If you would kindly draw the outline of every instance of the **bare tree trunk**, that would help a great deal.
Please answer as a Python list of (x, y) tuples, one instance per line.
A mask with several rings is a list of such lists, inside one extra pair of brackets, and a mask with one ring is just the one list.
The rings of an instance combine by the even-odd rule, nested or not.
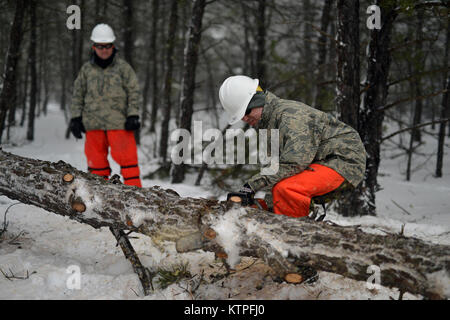
[[(42, 30), (42, 26), (37, 26), (36, 49), (36, 63), (37, 67), (36, 80), (36, 118), (40, 117), (42, 109), (41, 99), (42, 95), (42, 89), (43, 67), (43, 51)], [(37, 19), (40, 19), (37, 8), (36, 9), (36, 15)]]
[(318, 51), (318, 57), (316, 73), (316, 92), (314, 100), (314, 107), (325, 112), (335, 111), (331, 106), (324, 105), (326, 95), (325, 93), (324, 86), (320, 84), (325, 81), (325, 70), (324, 66), (326, 62), (327, 48), (327, 37), (326, 35), (331, 17), (331, 11), (333, 0), (325, 0), (325, 2), (322, 11), (321, 21), (321, 25), (320, 29), (322, 33), (319, 38)]
[(124, 8), (123, 12), (124, 16), (123, 15), (124, 21), (124, 31), (123, 35), (124, 43), (124, 57), (127, 62), (134, 68), (134, 63), (133, 59), (134, 51), (134, 32), (135, 34), (134, 25), (134, 4), (133, 0), (123, 0), (123, 4)]
[(10, 33), (9, 46), (7, 53), (4, 75), (4, 79), (2, 91), (0, 97), (0, 145), (2, 141), (2, 137), (5, 126), (6, 115), (10, 106), (14, 104), (16, 95), (15, 92), (16, 88), (17, 66), (20, 54), (20, 46), (22, 39), (22, 28), (24, 12), (29, 2), (22, 0), (18, 0), (16, 3), (16, 8), (13, 22)]
[(251, 23), (250, 23), (248, 11), (249, 11), (248, 3), (244, 2), (245, 1), (240, 1), (241, 8), (242, 14), (242, 18), (244, 26), (244, 46), (243, 44), (244, 59), (243, 74), (255, 75), (255, 70), (252, 47), (250, 44)]
[[(420, 73), (424, 71), (425, 61), (423, 49), (423, 35), (424, 9), (418, 9), (418, 15), (417, 13), (418, 23), (416, 29), (416, 43), (414, 51), (418, 61), (415, 61), (415, 65), (418, 65), (419, 69), (414, 72)], [(413, 127), (421, 123), (422, 116), (423, 102), (422, 98), (415, 101), (415, 104), (413, 122)], [(418, 97), (422, 96), (422, 89), (421, 76), (414, 78), (414, 86), (415, 96)], [(414, 130), (411, 132), (413, 141), (417, 142), (421, 142), (421, 133), (420, 129), (418, 130)]]
[[(78, 44), (77, 50), (78, 48), (77, 60), (77, 64), (75, 77), (76, 77), (78, 72), (81, 68), (83, 64), (83, 57), (84, 37), (84, 24), (82, 22), (81, 26), (81, 29), (76, 32), (74, 32), (78, 35), (78, 39), (77, 46)], [(80, 9), (82, 13), (85, 12), (86, 5), (85, 0), (81, 0), (80, 3)]]
[[(312, 37), (312, 24), (314, 20), (314, 14), (313, 5), (315, 1), (305, 0), (301, 1), (303, 8), (303, 22), (304, 26), (303, 33), (303, 56), (301, 57), (304, 68), (308, 70), (309, 61), (314, 61), (314, 55), (312, 49), (311, 43)], [(311, 93), (313, 89), (312, 82), (306, 82), (307, 89), (303, 93), (302, 99), (309, 105), (312, 105), (312, 101), (313, 97)]]
[(337, 89), (338, 93), (336, 99), (337, 109), (340, 115), (339, 119), (357, 130), (359, 121), (358, 116), (360, 101), (360, 65), (359, 52), (360, 48), (359, 29), (359, 1), (350, 1), (338, 0), (337, 6), (338, 10), (338, 27), (337, 48), (338, 56), (337, 67), (338, 71), (337, 76)]
[[(340, 120), (348, 124), (358, 130), (359, 122), (360, 92), (360, 65), (359, 52), (360, 48), (359, 29), (359, 1), (352, 1), (338, 0), (337, 5), (338, 18), (337, 35), (337, 92), (336, 103), (338, 112), (340, 115)], [(344, 216), (353, 216), (361, 213), (360, 209), (362, 202), (359, 194), (356, 192), (351, 195), (338, 201), (337, 211)]]
[(216, 80), (213, 73), (213, 70), (210, 59), (207, 53), (207, 52), (203, 51), (203, 61), (205, 62), (206, 68), (206, 72), (208, 77), (207, 86), (205, 86), (207, 93), (207, 94), (210, 98), (210, 105), (208, 106), (208, 110), (210, 107), (214, 114), (215, 118), (215, 122), (216, 128), (219, 128), (220, 124), (219, 123), (219, 116), (217, 108), (217, 91), (215, 86), (216, 82)]
[[(182, 82), (182, 92), (180, 102), (181, 111), (180, 122), (180, 128), (190, 131), (192, 119), (195, 88), (195, 83), (196, 69), (201, 38), (202, 28), (202, 23), (204, 11), (206, 4), (206, 0), (194, 0), (192, 11), (192, 18), (189, 30), (188, 40), (186, 44), (184, 62), (184, 70)], [(185, 168), (183, 162), (179, 165), (173, 165), (172, 172), (172, 183), (180, 183), (184, 180)]]
[(258, 0), (258, 6), (256, 14), (257, 33), (256, 42), (257, 47), (256, 54), (256, 77), (260, 80), (260, 84), (263, 88), (267, 85), (265, 83), (266, 81), (266, 63), (265, 59), (266, 51), (265, 49), (266, 45), (266, 0)]
[(29, 59), (28, 63), (30, 64), (30, 79), (31, 83), (30, 98), (30, 104), (28, 116), (27, 135), (27, 140), (32, 141), (34, 140), (34, 128), (35, 118), (37, 103), (37, 76), (36, 65), (37, 61), (36, 56), (36, 46), (37, 38), (36, 29), (37, 25), (36, 8), (36, 0), (31, 0), (30, 3), (31, 30), (30, 36)]
[(102, 0), (95, 0), (95, 23), (96, 25), (102, 22), (102, 21), (105, 17), (101, 14), (100, 10), (101, 8), (101, 4)]
[(48, 32), (49, 32), (47, 28), (43, 28), (43, 39), (44, 45), (43, 43), (44, 52), (42, 52), (41, 57), (41, 63), (43, 67), (43, 71), (42, 80), (43, 85), (44, 99), (42, 105), (42, 111), (46, 117), (47, 113), (50, 91), (49, 93), (50, 81), (49, 75), (51, 67), (48, 64), (48, 58), (46, 53), (49, 52), (49, 41)]
[[(133, 69), (135, 69), (134, 56), (134, 50), (135, 32), (136, 32), (134, 24), (134, 17), (135, 5), (134, 0), (123, 0), (123, 19), (124, 25), (123, 30), (124, 30), (123, 34), (124, 44), (124, 57), (126, 61), (130, 64)], [(135, 140), (137, 145), (140, 145), (141, 135), (141, 130), (139, 129), (134, 131)], [(146, 106), (143, 107), (145, 110)]]
[[(184, 66), (185, 52), (188, 34), (189, 29), (191, 20), (191, 12), (193, 1), (189, 1), (181, 0), (179, 3), (181, 11), (180, 28), (180, 40), (181, 46), (176, 47), (176, 56), (183, 57), (180, 59), (176, 59), (175, 63), (179, 65), (175, 67), (178, 73), (177, 78), (178, 82), (182, 84), (184, 73)], [(180, 127), (181, 115), (181, 103), (174, 104), (175, 110), (175, 122), (177, 127)], [(178, 93), (177, 101), (180, 101), (183, 93), (181, 88)]]
[(164, 165), (167, 164), (167, 153), (168, 145), (169, 127), (172, 105), (172, 101), (171, 97), (172, 93), (173, 69), (174, 57), (174, 52), (176, 41), (176, 33), (178, 26), (178, 0), (172, 0), (171, 7), (171, 13), (167, 41), (166, 64), (166, 71), (164, 89), (165, 107), (163, 110), (163, 119), (161, 125), (161, 131), (160, 150), (159, 154)]
[[(69, 48), (69, 55), (71, 56), (72, 70), (72, 79), (74, 82), (82, 65), (83, 41), (83, 22), (81, 25), (81, 29), (79, 30), (76, 29), (71, 31), (72, 37), (72, 44)], [(76, 2), (80, 7), (81, 12), (82, 16), (82, 20), (84, 18), (83, 14), (85, 6), (85, 0), (78, 0), (74, 2)]]
[(158, 84), (159, 80), (158, 59), (158, 51), (157, 46), (158, 36), (157, 38), (158, 30), (159, 4), (159, 0), (153, 0), (152, 4), (152, 14), (153, 18), (152, 25), (152, 33), (150, 43), (152, 55), (152, 75), (151, 79), (152, 87), (152, 107), (150, 121), (150, 132), (155, 132), (155, 126), (157, 119), (157, 115), (159, 107), (159, 88)]
[(384, 117), (384, 112), (380, 108), (386, 104), (388, 92), (388, 86), (387, 82), (391, 59), (389, 50), (391, 34), (393, 27), (393, 23), (397, 17), (396, 2), (391, 2), (382, 0), (377, 2), (381, 9), (381, 30), (373, 29), (371, 33), (368, 56), (367, 58), (368, 64), (366, 82), (364, 86), (367, 90), (365, 91), (359, 119), (359, 126), (358, 130), (367, 152), (367, 160), (365, 177), (361, 185), (356, 191), (355, 196), (362, 200), (354, 210), (355, 214), (363, 214), (376, 215), (375, 194), (379, 189), (377, 178), (378, 170), (380, 162), (380, 145), (382, 137), (382, 125)]
[(22, 111), (20, 123), (20, 127), (23, 127), (25, 123), (27, 107), (28, 97), (28, 93), (29, 73), (29, 67), (28, 58), (24, 60), (25, 62), (25, 66), (24, 85), (23, 95), (22, 104)]
[[(182, 198), (175, 191), (158, 187), (140, 188), (116, 184), (91, 174), (82, 172), (61, 161), (54, 163), (17, 156), (0, 150), (0, 193), (14, 200), (33, 205), (96, 228), (109, 227), (115, 230), (128, 230), (148, 235), (156, 241), (176, 241), (176, 248), (180, 253), (201, 248), (205, 250), (215, 252), (218, 257), (224, 257), (231, 264), (238, 261), (240, 256), (253, 256), (261, 258), (277, 273), (282, 277), (290, 273), (298, 273), (301, 267), (307, 265), (320, 270), (336, 273), (357, 280), (366, 281), (368, 277), (367, 270), (370, 265), (378, 265), (381, 269), (380, 279), (383, 286), (399, 288), (401, 292), (409, 292), (422, 295), (426, 298), (449, 299), (449, 292), (441, 285), (450, 281), (450, 246), (430, 243), (396, 234), (382, 235), (362, 232), (357, 226), (342, 226), (305, 219), (291, 218), (256, 209), (240, 207), (231, 203), (205, 199)], [(232, 244), (222, 240), (220, 225), (224, 218), (233, 225), (235, 240)], [(234, 252), (238, 253), (237, 257), (229, 256)], [(234, 245), (238, 248), (235, 252), (230, 245)]]
[[(442, 174), (444, 151), (445, 133), (446, 127), (446, 123), (441, 123), (439, 129), (438, 147), (436, 168), (435, 177), (442, 177), (443, 173)], [(441, 119), (444, 119), (450, 116), (449, 106), (450, 92), (450, 77), (448, 69), (445, 74), (444, 88), (448, 91), (442, 96), (441, 111)], [(450, 24), (447, 20), (447, 25), (446, 42), (444, 58), (444, 65), (448, 68), (449, 51), (450, 43)]]

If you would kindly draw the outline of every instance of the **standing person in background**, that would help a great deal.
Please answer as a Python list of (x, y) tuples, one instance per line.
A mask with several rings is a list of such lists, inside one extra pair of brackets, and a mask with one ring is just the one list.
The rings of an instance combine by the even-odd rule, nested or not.
[(137, 148), (134, 135), (134, 131), (140, 128), (139, 111), (142, 103), (138, 81), (135, 73), (131, 66), (124, 60), (116, 56), (117, 51), (114, 45), (115, 37), (112, 28), (105, 24), (98, 24), (92, 31), (91, 38), (93, 42), (91, 58), (82, 67), (75, 81), (71, 109), (71, 117), (70, 128), (73, 135), (78, 139), (82, 138), (82, 132), (86, 133), (85, 154), (87, 158), (89, 172), (108, 179), (111, 173), (111, 169), (108, 160), (108, 149), (111, 148), (111, 156), (121, 167), (121, 173), (125, 184), (142, 187), (138, 163)]

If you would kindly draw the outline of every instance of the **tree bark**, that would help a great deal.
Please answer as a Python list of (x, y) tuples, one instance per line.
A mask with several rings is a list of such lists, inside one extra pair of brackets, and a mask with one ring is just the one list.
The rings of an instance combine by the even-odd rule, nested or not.
[(22, 27), (25, 8), (28, 4), (28, 2), (23, 0), (18, 0), (16, 3), (16, 7), (14, 19), (10, 32), (9, 47), (7, 53), (3, 86), (0, 97), (0, 144), (2, 141), (2, 136), (4, 129), (7, 112), (11, 105), (15, 103), (15, 96), (17, 72), (17, 66), (20, 54), (20, 46), (22, 39), (22, 33), (23, 35)]
[(159, 84), (158, 69), (158, 59), (157, 40), (158, 24), (159, 0), (153, 0), (153, 14), (154, 12), (153, 18), (152, 29), (153, 33), (151, 39), (151, 52), (153, 53), (152, 62), (152, 106), (151, 117), (150, 132), (155, 132), (155, 124), (157, 120), (157, 116), (159, 104), (159, 89), (158, 82)]
[(266, 0), (258, 0), (258, 6), (256, 14), (257, 33), (256, 40), (257, 47), (256, 54), (256, 78), (260, 80), (260, 84), (264, 89), (266, 86), (266, 51), (265, 49), (266, 45)]
[(28, 93), (29, 73), (29, 65), (27, 61), (29, 59), (25, 59), (25, 68), (24, 81), (23, 79), (24, 84), (22, 104), (22, 111), (20, 123), (20, 127), (23, 127), (25, 123), (26, 117), (27, 106), (28, 98)]
[[(441, 123), (439, 128), (438, 147), (436, 167), (435, 176), (439, 178), (443, 176), (442, 172), (444, 152), (445, 135), (446, 127), (446, 123)], [(444, 87), (447, 91), (443, 96), (441, 106), (441, 117), (444, 118), (450, 116), (449, 102), (450, 96), (450, 75), (447, 70), (444, 75)], [(448, 22), (447, 25), (446, 42), (444, 58), (444, 64), (448, 69), (449, 63), (449, 57), (450, 35), (450, 22)], [(450, 126), (449, 128), (449, 134), (450, 132)]]
[[(204, 11), (206, 4), (206, 0), (195, 0), (193, 4), (191, 23), (189, 28), (188, 39), (186, 44), (184, 62), (184, 67), (182, 83), (182, 91), (180, 101), (180, 109), (181, 113), (180, 118), (180, 128), (190, 131), (192, 119), (195, 88), (196, 70), (202, 30), (202, 23)], [(173, 165), (172, 172), (172, 183), (180, 183), (184, 180), (185, 170), (184, 164), (182, 163), (178, 165)]]
[(250, 44), (251, 22), (249, 16), (250, 9), (249, 4), (243, 1), (240, 1), (242, 17), (244, 33), (244, 43), (242, 48), (244, 57), (243, 60), (243, 74), (247, 74), (253, 76), (255, 68), (254, 57), (252, 47)]
[[(423, 33), (424, 13), (424, 9), (419, 9), (417, 14), (418, 18), (418, 23), (416, 29), (416, 35), (417, 39), (414, 52), (415, 52), (415, 57), (417, 57), (414, 62), (415, 66), (417, 66), (419, 70), (415, 67), (417, 73), (423, 73), (425, 66), (425, 60), (423, 48)], [(417, 99), (415, 104), (413, 122), (413, 126), (420, 124), (422, 118), (423, 102), (421, 99)], [(416, 77), (413, 82), (414, 93), (416, 97), (422, 96), (422, 88), (421, 77)], [(421, 142), (421, 130), (413, 130), (411, 133), (413, 141), (417, 142)]]
[(367, 79), (364, 87), (368, 88), (364, 95), (362, 106), (360, 113), (360, 121), (358, 130), (367, 152), (367, 160), (365, 176), (362, 185), (359, 189), (361, 194), (365, 200), (363, 206), (359, 208), (362, 214), (376, 215), (375, 198), (375, 194), (379, 189), (377, 178), (380, 161), (380, 147), (382, 136), (382, 125), (384, 118), (384, 112), (381, 108), (386, 105), (389, 86), (388, 85), (388, 80), (391, 58), (389, 49), (391, 36), (393, 25), (398, 13), (395, 7), (396, 2), (392, 2), (381, 0), (376, 2), (381, 8), (381, 30), (375, 29), (371, 31), (371, 37), (369, 45)]
[(172, 92), (173, 71), (174, 59), (174, 52), (176, 41), (176, 33), (178, 26), (178, 0), (172, 0), (168, 35), (167, 39), (166, 64), (166, 70), (164, 86), (164, 91), (165, 107), (163, 110), (163, 119), (161, 125), (161, 133), (159, 154), (163, 163), (163, 164), (167, 163), (168, 138), (169, 132), (169, 124), (172, 106), (172, 98), (171, 100)]
[[(313, 37), (312, 26), (314, 22), (314, 14), (315, 14), (313, 6), (316, 1), (305, 0), (301, 1), (303, 12), (303, 26), (304, 24), (303, 33), (303, 54), (301, 58), (302, 62), (303, 68), (307, 70), (308, 69), (309, 61), (313, 61), (314, 56), (311, 44), (312, 38)], [(311, 100), (314, 98), (312, 93), (313, 89), (312, 83), (309, 81), (303, 84), (307, 89), (303, 91), (302, 100), (309, 105), (312, 105), (313, 101)]]
[(325, 0), (325, 2), (322, 11), (321, 21), (321, 25), (320, 29), (323, 33), (319, 36), (318, 53), (318, 57), (316, 75), (316, 89), (314, 101), (314, 107), (325, 112), (333, 111), (331, 104), (330, 106), (324, 105), (326, 96), (326, 91), (321, 83), (325, 81), (325, 70), (324, 66), (326, 62), (327, 50), (327, 38), (326, 33), (328, 29), (329, 23), (331, 19), (331, 11), (333, 0)]
[(36, 47), (37, 37), (36, 30), (37, 26), (36, 7), (36, 0), (31, 0), (30, 3), (31, 30), (30, 37), (29, 58), (28, 62), (30, 65), (30, 80), (31, 84), (30, 93), (30, 103), (28, 116), (27, 135), (27, 140), (32, 141), (34, 140), (34, 127), (37, 102), (38, 89), (36, 63), (37, 65), (36, 52), (37, 48)]
[[(337, 3), (338, 14), (337, 25), (337, 88), (336, 105), (340, 120), (346, 123), (357, 130), (359, 129), (360, 88), (360, 63), (359, 14), (359, 1), (351, 1), (339, 0)], [(344, 216), (353, 216), (364, 213), (361, 209), (364, 203), (359, 192), (355, 192), (347, 197), (339, 199), (337, 209), (338, 212)]]
[(359, 30), (359, 1), (349, 1), (339, 0), (337, 4), (338, 14), (337, 50), (338, 54), (337, 67), (338, 71), (337, 76), (337, 89), (338, 93), (336, 99), (337, 109), (340, 115), (340, 120), (348, 124), (358, 130), (358, 117), (360, 101), (360, 66), (359, 51), (360, 47)]
[[(89, 225), (95, 228), (108, 227), (118, 230), (129, 230), (150, 236), (154, 240), (177, 241), (178, 251), (200, 248), (214, 252), (219, 256), (226, 256), (234, 245), (239, 248), (239, 256), (253, 256), (261, 258), (281, 276), (298, 271), (301, 266), (308, 265), (320, 270), (337, 273), (356, 280), (364, 281), (368, 279), (367, 267), (377, 264), (381, 269), (381, 285), (398, 288), (402, 291), (421, 295), (427, 298), (449, 298), (448, 284), (450, 280), (450, 246), (430, 243), (396, 234), (381, 235), (363, 232), (358, 226), (343, 227), (323, 222), (287, 217), (256, 209), (239, 207), (229, 202), (220, 202), (213, 200), (180, 197), (175, 191), (158, 187), (146, 188), (131, 187), (105, 180), (100, 177), (80, 171), (61, 161), (54, 163), (17, 156), (0, 150), (0, 194), (23, 203), (34, 205), (49, 211)], [(234, 244), (222, 240), (224, 235), (220, 225), (224, 218), (234, 227)], [(200, 238), (199, 246), (194, 247), (183, 241), (197, 234)], [(62, 179), (68, 172), (74, 179)]]
[(382, 138), (382, 125), (384, 117), (384, 112), (383, 108), (386, 103), (388, 92), (388, 77), (391, 59), (389, 50), (391, 34), (394, 22), (398, 13), (395, 8), (395, 3), (383, 0), (376, 2), (381, 9), (381, 30), (373, 29), (371, 32), (367, 60), (368, 63), (366, 81), (364, 85), (367, 89), (364, 93), (356, 122), (358, 131), (367, 152), (367, 158), (365, 176), (363, 181), (352, 193), (348, 200), (339, 202), (339, 212), (347, 216), (362, 215), (376, 215), (375, 195), (379, 188), (377, 178), (380, 161), (380, 146)]
[(123, 8), (124, 6), (123, 12), (124, 30), (123, 34), (124, 44), (124, 57), (127, 62), (131, 65), (134, 70), (134, 66), (135, 67), (133, 59), (134, 51), (134, 32), (135, 34), (134, 25), (134, 4), (133, 0), (123, 0)]
[[(425, 61), (423, 49), (423, 34), (424, 10), (419, 8), (417, 15), (418, 21), (415, 30), (416, 40), (414, 53), (412, 56), (412, 61), (409, 61), (408, 70), (411, 75), (415, 73), (423, 73)], [(421, 133), (420, 129), (413, 129), (410, 134), (409, 146), (407, 152), (407, 157), (406, 180), (410, 182), (411, 176), (411, 171), (414, 146), (414, 142), (421, 142)], [(422, 99), (416, 99), (413, 114), (412, 127), (416, 126), (421, 123), (423, 104)], [(421, 76), (412, 78), (410, 82), (411, 94), (412, 97), (418, 97), (422, 96), (422, 91)]]

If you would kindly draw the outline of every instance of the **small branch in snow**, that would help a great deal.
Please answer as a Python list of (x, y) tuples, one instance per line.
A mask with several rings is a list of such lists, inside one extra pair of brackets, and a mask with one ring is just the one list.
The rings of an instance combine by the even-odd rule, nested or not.
[(138, 298), (139, 296), (133, 288), (130, 288), (130, 290), (132, 290), (135, 294)]
[(28, 269), (26, 272), (26, 276), (22, 276), (24, 277), (14, 275), (14, 274), (10, 268), (9, 271), (12, 274), (10, 275), (6, 274), (1, 268), (0, 271), (4, 276), (7, 279), (11, 281), (14, 281), (11, 279), (21, 280), (25, 280), (29, 278), (29, 276), (36, 273), (36, 271), (33, 271), (30, 275)]
[(404, 231), (406, 224), (402, 224), (401, 231), (400, 232), (400, 236), (403, 237), (404, 237)]
[(123, 230), (113, 229), (115, 228), (110, 227), (110, 230), (116, 239), (122, 250), (125, 256), (130, 262), (132, 266), (134, 271), (138, 276), (141, 283), (144, 291), (144, 295), (149, 295), (152, 290), (153, 292), (152, 276), (150, 271), (145, 267), (141, 263), (139, 258), (131, 244), (128, 237)]
[(16, 203), (15, 203), (9, 206), (6, 210), (4, 214), (4, 219), (2, 229), (0, 231), (0, 236), (2, 236), (7, 230), (9, 223), (6, 219), (7, 215), (8, 212), (11, 207), (15, 205), (20, 204), (20, 202)]
[(407, 214), (410, 215), (412, 214), (410, 213), (405, 209), (402, 207), (397, 203), (393, 200), (391, 198), (391, 200), (394, 204), (395, 205)]

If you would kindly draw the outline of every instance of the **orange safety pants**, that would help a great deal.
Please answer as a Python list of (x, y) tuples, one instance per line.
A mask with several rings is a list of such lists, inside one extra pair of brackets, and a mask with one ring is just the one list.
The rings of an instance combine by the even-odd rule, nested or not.
[(108, 179), (111, 173), (111, 169), (108, 160), (108, 148), (111, 147), (111, 156), (121, 167), (121, 174), (126, 185), (131, 185), (141, 187), (140, 173), (138, 165), (137, 148), (133, 131), (119, 130), (92, 130), (86, 132), (85, 153), (88, 163), (88, 170), (92, 173), (104, 177)]
[(281, 214), (293, 217), (301, 217), (308, 216), (312, 197), (324, 195), (337, 189), (345, 180), (341, 175), (334, 170), (325, 166), (318, 164), (311, 164), (309, 168), (298, 174), (288, 178), (284, 179), (276, 184), (272, 189), (274, 213)]

